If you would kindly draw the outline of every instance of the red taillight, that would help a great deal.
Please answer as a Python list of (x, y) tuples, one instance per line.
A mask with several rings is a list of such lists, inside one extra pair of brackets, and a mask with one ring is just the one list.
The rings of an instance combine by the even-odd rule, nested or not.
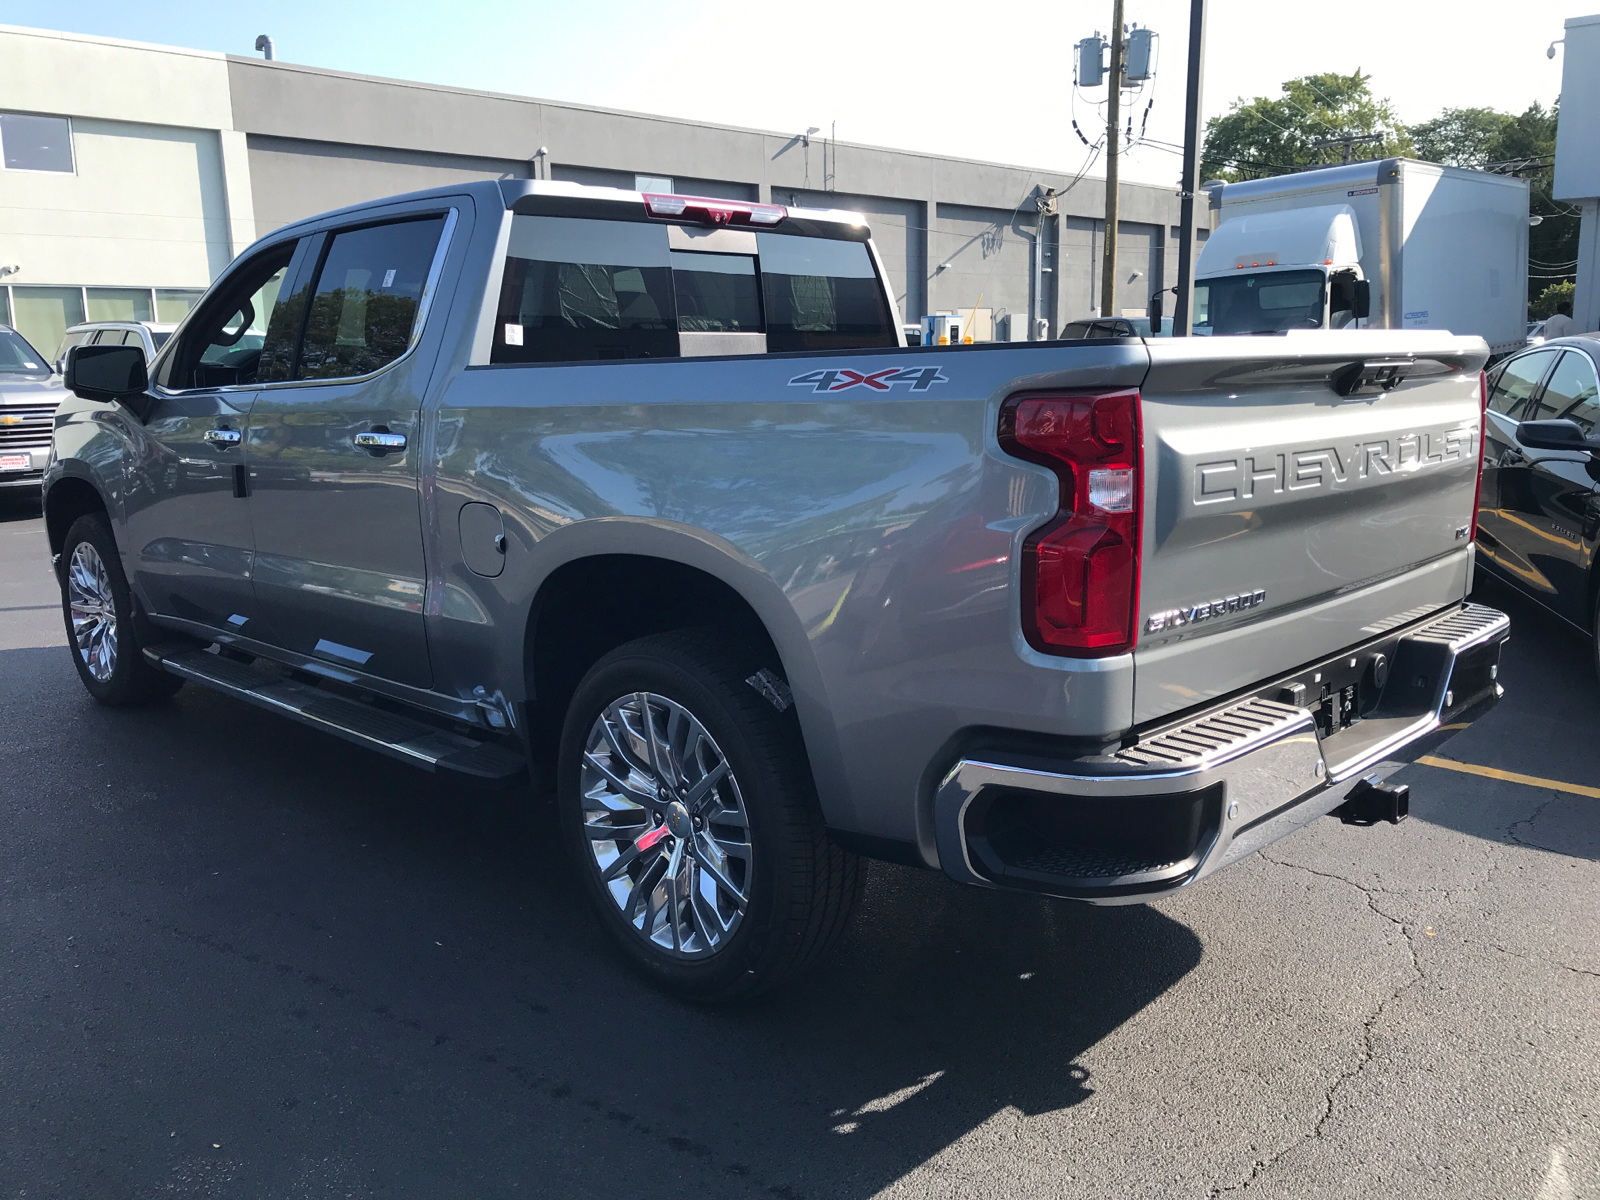
[(643, 193), (643, 199), (648, 213), (653, 217), (678, 219), (718, 225), (746, 225), (775, 226), (787, 217), (787, 207), (712, 198), (664, 194)]
[(1094, 395), (1037, 395), (1012, 398), (1001, 407), (999, 441), (1008, 454), (1047, 466), (1057, 475), (1060, 487), (1057, 516), (1026, 539), (1022, 556), (1023, 630), (1031, 646), (1046, 653), (1096, 657), (1126, 652), (1134, 644), (1139, 582), (1139, 537), (1142, 503), (1140, 411), (1139, 392), (1134, 390)]
[(1487, 452), (1486, 437), (1488, 390), (1485, 371), (1480, 371), (1480, 426), (1479, 430), (1477, 472), (1470, 526), (1470, 540), (1475, 543), (1478, 526), (1478, 516), (1482, 482), (1484, 456)]

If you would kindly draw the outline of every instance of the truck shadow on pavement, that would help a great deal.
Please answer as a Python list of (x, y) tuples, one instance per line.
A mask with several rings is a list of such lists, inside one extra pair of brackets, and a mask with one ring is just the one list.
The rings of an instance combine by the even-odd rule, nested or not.
[(236, 1194), (290, 1194), (335, 1182), (353, 1193), (870, 1197), (969, 1135), (1006, 1143), (1020, 1118), (1071, 1107), (1102, 1089), (1149, 1085), (1090, 1070), (1085, 1058), (1113, 1030), (1142, 1013), (1199, 963), (1203, 946), (1190, 929), (1145, 906), (1103, 909), (960, 888), (934, 873), (877, 865), (855, 925), (829, 961), (787, 992), (740, 1009), (706, 1012), (663, 997), (634, 977), (611, 951), (563, 862), (549, 809), (517, 793), (489, 794), (420, 774), (221, 697), (188, 688), (172, 703), (134, 712), (99, 710), (83, 696), (63, 649), (0, 652), (0, 753), (48, 765), (0, 809), (0, 878), (28, 903), (11, 905), (13, 1046), (0, 1086), (34, 1104), (26, 1127), (12, 1126), (14, 1184), (120, 1179), (124, 1195), (150, 1195), (224, 1145)]

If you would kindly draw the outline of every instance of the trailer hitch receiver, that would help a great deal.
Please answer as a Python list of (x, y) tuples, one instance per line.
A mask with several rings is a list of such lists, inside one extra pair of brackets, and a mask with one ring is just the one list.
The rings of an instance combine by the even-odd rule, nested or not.
[(1344, 824), (1361, 826), (1370, 826), (1382, 821), (1397, 825), (1409, 815), (1409, 786), (1378, 781), (1362, 779), (1338, 808), (1334, 809), (1332, 815), (1338, 816)]

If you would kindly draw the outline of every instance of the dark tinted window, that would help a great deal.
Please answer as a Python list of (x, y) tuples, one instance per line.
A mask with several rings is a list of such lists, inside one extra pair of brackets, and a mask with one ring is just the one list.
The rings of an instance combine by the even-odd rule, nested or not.
[(48, 365), (21, 336), (9, 330), (0, 330), (0, 373), (10, 374), (45, 375), (49, 373)]
[(1505, 364), (1491, 391), (1488, 404), (1491, 410), (1520, 420), (1520, 411), (1549, 366), (1556, 353), (1554, 350), (1540, 350), (1514, 358)]
[(1587, 356), (1576, 350), (1563, 353), (1540, 397), (1535, 411), (1529, 415), (1529, 419), (1544, 420), (1559, 417), (1586, 401), (1592, 401), (1600, 390), (1593, 364)]
[(67, 118), (12, 114), (0, 114), (0, 143), (6, 169), (71, 173), (74, 169), (70, 123)]
[(417, 314), (445, 220), (442, 215), (334, 233), (326, 252), (309, 302), (296, 379), (356, 378), (374, 372), (403, 355), (411, 344)]
[(811, 238), (763, 232), (757, 235), (766, 318), (767, 348), (771, 352), (889, 347), (898, 345), (892, 316), (865, 243)]
[(760, 332), (762, 328), (755, 259), (747, 256), (690, 252), (671, 252), (670, 257), (680, 332)]
[(1063, 327), (1060, 336), (1061, 340), (1087, 339), (1140, 336), (1128, 321), (1114, 319), (1072, 322)]
[(490, 361), (504, 363), (671, 357), (678, 355), (678, 322), (665, 226), (594, 219), (514, 215)]

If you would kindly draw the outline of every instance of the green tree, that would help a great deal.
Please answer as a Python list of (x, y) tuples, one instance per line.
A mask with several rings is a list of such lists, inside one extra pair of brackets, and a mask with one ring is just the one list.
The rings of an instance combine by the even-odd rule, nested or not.
[(1529, 311), (1529, 320), (1541, 320), (1553, 315), (1558, 304), (1564, 301), (1570, 304), (1575, 300), (1575, 283), (1571, 280), (1565, 280), (1545, 287), (1541, 290), (1530, 304)]
[(1235, 101), (1226, 115), (1208, 120), (1201, 158), (1202, 179), (1219, 178), (1231, 181), (1282, 174), (1344, 160), (1404, 156), (1412, 153), (1411, 141), (1388, 101), (1372, 97), (1368, 77), (1358, 70), (1351, 74), (1323, 73), (1284, 82), (1279, 98), (1260, 97)]
[(1409, 127), (1408, 131), (1418, 157), (1425, 161), (1460, 167), (1479, 167), (1495, 158), (1497, 144), (1514, 118), (1491, 108), (1473, 107), (1469, 108), (1447, 108), (1432, 120)]

